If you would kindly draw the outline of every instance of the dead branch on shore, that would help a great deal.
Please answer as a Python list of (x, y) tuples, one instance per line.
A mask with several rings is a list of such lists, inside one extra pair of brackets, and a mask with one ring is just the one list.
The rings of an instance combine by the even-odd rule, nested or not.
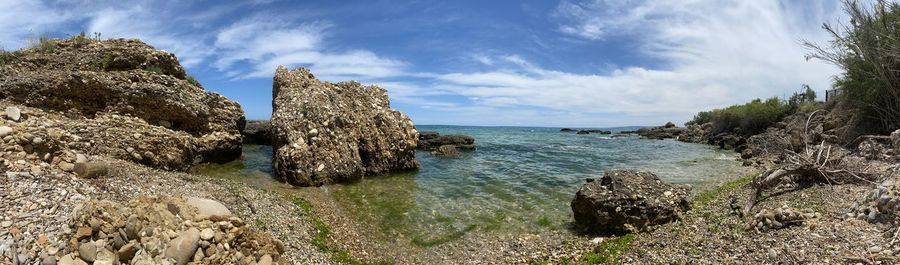
[(793, 177), (795, 181), (817, 182), (833, 184), (861, 181), (872, 183), (872, 174), (865, 172), (856, 172), (846, 169), (847, 165), (842, 165), (843, 148), (822, 141), (818, 144), (811, 145), (808, 140), (809, 129), (813, 116), (819, 112), (816, 111), (810, 114), (805, 125), (803, 140), (805, 146), (800, 153), (785, 149), (781, 152), (785, 158), (781, 164), (760, 174), (751, 182), (753, 193), (744, 210), (745, 215), (749, 216), (752, 209), (758, 202), (763, 192), (776, 186), (786, 178)]

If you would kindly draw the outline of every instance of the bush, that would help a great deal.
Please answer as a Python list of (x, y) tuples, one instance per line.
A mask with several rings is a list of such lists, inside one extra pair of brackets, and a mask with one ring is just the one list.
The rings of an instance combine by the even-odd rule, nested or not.
[(55, 51), (57, 47), (57, 40), (49, 37), (46, 35), (42, 35), (36, 40), (32, 39), (31, 44), (31, 49), (35, 50), (42, 53), (51, 53)]
[(779, 121), (785, 116), (790, 113), (791, 106), (784, 103), (776, 97), (764, 101), (757, 99), (742, 105), (734, 105), (726, 108), (703, 112), (698, 113), (688, 124), (699, 124), (712, 123), (712, 134), (727, 132), (748, 136), (756, 134), (761, 132), (774, 123)]
[(806, 57), (819, 59), (835, 64), (843, 69), (844, 73), (836, 78), (835, 86), (843, 91), (839, 98), (858, 110), (864, 123), (878, 132), (885, 133), (900, 127), (900, 48), (900, 4), (883, 1), (876, 1), (870, 6), (864, 6), (855, 1), (844, 1), (844, 8), (850, 19), (850, 25), (840, 24), (836, 26), (824, 25), (824, 29), (832, 35), (833, 39), (827, 47), (809, 42), (803, 44), (812, 51)]

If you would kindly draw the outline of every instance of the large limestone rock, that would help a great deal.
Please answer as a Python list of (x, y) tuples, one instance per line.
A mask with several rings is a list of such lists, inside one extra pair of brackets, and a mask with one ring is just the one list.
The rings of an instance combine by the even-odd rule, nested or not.
[(53, 49), (32, 49), (13, 52), (0, 66), (0, 100), (62, 113), (85, 127), (74, 129), (79, 136), (87, 138), (93, 143), (89, 151), (162, 168), (183, 169), (200, 162), (224, 162), (239, 158), (241, 151), (241, 130), (245, 123), (243, 112), (238, 104), (220, 95), (204, 90), (201, 85), (187, 75), (173, 54), (158, 50), (137, 40), (97, 40), (83, 39), (51, 40)]
[(676, 220), (681, 212), (689, 210), (688, 187), (663, 183), (654, 173), (625, 170), (607, 171), (600, 180), (588, 180), (577, 193), (571, 204), (576, 224), (587, 231), (605, 234), (621, 234), (641, 231), (651, 226), (667, 223)]
[(307, 69), (288, 70), (280, 66), (276, 71), (273, 86), (273, 113), (271, 121), (272, 127), (274, 155), (273, 160), (276, 178), (298, 185), (307, 186), (349, 181), (369, 175), (419, 168), (415, 156), (418, 134), (411, 120), (404, 114), (390, 108), (386, 90), (375, 86), (364, 86), (356, 82), (329, 83), (317, 80)]
[(243, 143), (248, 144), (271, 145), (271, 125), (269, 121), (248, 121), (245, 128), (242, 132), (243, 138)]

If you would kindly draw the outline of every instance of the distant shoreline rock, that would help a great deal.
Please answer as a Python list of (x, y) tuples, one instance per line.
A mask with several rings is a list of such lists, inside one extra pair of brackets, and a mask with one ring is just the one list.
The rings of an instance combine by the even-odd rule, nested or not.
[(242, 130), (243, 142), (245, 144), (272, 145), (272, 138), (271, 125), (270, 121), (266, 120), (254, 120), (252, 121), (248, 121), (243, 131)]
[(366, 176), (404, 170), (417, 169), (419, 165), (415, 158), (415, 151), (419, 134), (411, 120), (404, 114), (391, 108), (386, 90), (376, 86), (364, 86), (356, 82), (331, 83), (318, 80), (306, 69), (301, 68), (290, 71), (282, 66), (276, 70), (273, 85), (273, 112), (271, 121), (274, 153), (273, 161), (276, 178), (299, 186), (314, 186), (355, 180)]

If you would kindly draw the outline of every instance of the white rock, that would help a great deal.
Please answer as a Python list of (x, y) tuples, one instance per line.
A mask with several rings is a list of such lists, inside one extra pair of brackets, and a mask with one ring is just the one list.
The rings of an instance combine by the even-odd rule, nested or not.
[(12, 134), (13, 130), (11, 127), (5, 126), (0, 126), (0, 138), (5, 137), (8, 135)]
[(21, 117), (21, 112), (19, 108), (17, 107), (12, 106), (8, 106), (5, 110), (8, 119), (19, 122)]
[(199, 232), (196, 228), (192, 228), (183, 232), (176, 238), (170, 241), (168, 247), (165, 252), (165, 257), (174, 259), (176, 260), (176, 264), (181, 265), (187, 264), (191, 259), (195, 253), (199, 245)]
[(209, 228), (204, 228), (206, 229), (201, 230), (200, 234), (200, 238), (204, 240), (208, 241), (214, 237), (214, 232), (213, 230)]
[(194, 197), (189, 197), (185, 199), (186, 204), (194, 207), (198, 209), (198, 215), (205, 216), (220, 216), (224, 217), (231, 216), (232, 214), (225, 205), (217, 201), (209, 199)]

